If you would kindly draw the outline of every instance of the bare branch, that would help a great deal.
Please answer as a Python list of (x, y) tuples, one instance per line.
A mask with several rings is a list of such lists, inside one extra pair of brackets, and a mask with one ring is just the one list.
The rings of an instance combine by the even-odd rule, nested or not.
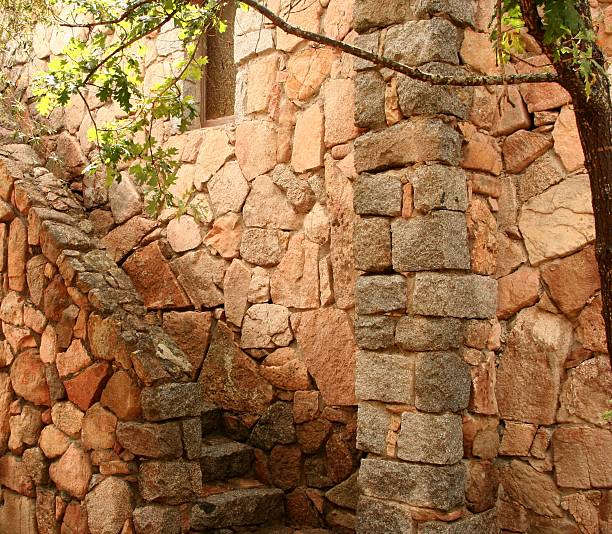
[(505, 76), (465, 75), (455, 75), (451, 76), (428, 73), (418, 68), (410, 66), (387, 57), (372, 53), (360, 48), (332, 38), (294, 26), (256, 0), (240, 0), (245, 4), (253, 8), (279, 28), (288, 33), (306, 40), (335, 48), (354, 56), (371, 62), (376, 65), (387, 68), (405, 75), (411, 78), (435, 85), (462, 86), (491, 86), (509, 84), (553, 82), (559, 81), (556, 73), (550, 72), (515, 74)]

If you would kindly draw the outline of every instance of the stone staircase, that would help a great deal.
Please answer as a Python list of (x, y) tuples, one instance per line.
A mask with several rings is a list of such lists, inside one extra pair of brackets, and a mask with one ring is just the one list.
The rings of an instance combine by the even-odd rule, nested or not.
[(283, 527), (284, 509), (284, 492), (280, 489), (266, 486), (254, 477), (255, 449), (249, 445), (235, 441), (223, 435), (220, 422), (221, 410), (211, 405), (204, 410), (202, 417), (202, 446), (199, 459), (202, 471), (203, 487), (202, 498), (191, 508), (191, 527), (193, 531), (213, 534), (231, 534), (237, 532), (255, 532), (261, 534), (286, 534), (293, 533), (295, 529)]

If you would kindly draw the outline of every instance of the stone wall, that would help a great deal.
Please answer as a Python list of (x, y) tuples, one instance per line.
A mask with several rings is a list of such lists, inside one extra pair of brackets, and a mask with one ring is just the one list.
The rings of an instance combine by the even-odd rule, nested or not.
[[(157, 220), (143, 216), (143, 193), (126, 174), (121, 183), (107, 190), (101, 178), (81, 177), (81, 171), (93, 147), (84, 136), (91, 124), (81, 102), (50, 118), (59, 131), (46, 142), (63, 164), (50, 166), (65, 177), (75, 195), (81, 197), (94, 236), (127, 274), (142, 299), (151, 321), (156, 321), (184, 352), (192, 368), (188, 379), (202, 385), (204, 400), (222, 410), (220, 432), (254, 449), (253, 480), (284, 490), (287, 524), (302, 527), (330, 527), (341, 533), (355, 531), (355, 483), (360, 454), (356, 447), (356, 407), (354, 377), (356, 346), (353, 333), (352, 180), (354, 176), (351, 140), (359, 133), (352, 120), (353, 90), (351, 60), (328, 48), (316, 48), (263, 24), (259, 16), (237, 10), (234, 50), (238, 70), (235, 117), (216, 127), (198, 128), (179, 136), (170, 123), (157, 123), (154, 134), (177, 149), (183, 165), (173, 192), (199, 206), (206, 216), (198, 223), (192, 212), (178, 218), (168, 209)], [(296, 11), (295, 22), (340, 38), (353, 39), (351, 3), (333, 0), (324, 6), (316, 2)], [(148, 41), (145, 84), (148, 88), (181, 52), (171, 42), (176, 33), (169, 30)], [(38, 67), (61, 50), (62, 30), (39, 28), (35, 49)], [(101, 105), (90, 97), (96, 119), (100, 124), (119, 115), (119, 109)], [(20, 84), (25, 84), (34, 65), (14, 69)], [(218, 483), (204, 475), (204, 493), (218, 491)]]
[[(99, 178), (80, 175), (93, 147), (84, 134), (92, 123), (80, 102), (50, 117), (58, 132), (46, 141), (62, 164), (49, 163), (76, 195), (54, 192), (44, 198), (45, 209), (63, 211), (54, 204), (67, 197), (91, 248), (104, 247), (109, 255), (85, 271), (110, 268), (117, 278), (110, 293), (86, 285), (91, 305), (102, 316), (115, 314), (128, 343), (156, 332), (145, 363), (131, 344), (107, 361), (73, 306), (55, 313), (33, 298), (29, 278), (20, 290), (9, 283), (19, 272), (6, 271), (4, 309), (39, 309), (64, 340), (54, 356), (43, 356), (52, 336), (24, 316), (43, 363), (50, 391), (95, 367), (108, 373), (78, 387), (92, 403), (83, 407), (69, 395), (51, 399), (48, 404), (85, 413), (81, 432), (64, 429), (13, 385), (5, 387), (7, 403), (5, 432), (9, 450), (0, 460), (0, 484), (6, 487), (4, 517), (34, 513), (33, 489), (21, 490), (1, 480), (27, 465), (43, 466), (26, 480), (40, 486), (39, 525), (52, 522), (51, 501), (65, 523), (86, 516), (82, 497), (42, 478), (46, 459), (41, 436), (73, 445), (58, 455), (86, 449), (87, 420), (108, 426), (90, 456), (93, 474), (90, 486), (131, 493), (136, 510), (132, 526), (125, 508), (116, 515), (137, 532), (152, 532), (151, 517), (164, 526), (189, 516), (185, 503), (196, 498), (180, 484), (161, 497), (143, 485), (143, 464), (172, 465), (173, 474), (210, 465), (197, 460), (197, 419), (205, 428), (215, 413), (214, 431), (252, 448), (251, 479), (222, 484), (203, 471), (203, 495), (218, 495), (237, 486), (281, 488), (288, 525), (364, 534), (457, 532), (606, 533), (612, 526), (611, 429), (600, 419), (612, 390), (612, 376), (605, 348), (588, 183), (568, 95), (555, 84), (490, 89), (431, 88), (324, 47), (314, 47), (267, 25), (256, 14), (237, 11), (234, 51), (238, 71), (235, 116), (225, 124), (177, 135), (170, 122), (155, 124), (156, 136), (178, 149), (183, 165), (173, 191), (204, 209), (204, 221), (166, 211), (156, 220), (143, 215), (144, 194), (127, 176), (108, 191)], [(332, 0), (308, 3), (289, 17), (293, 23), (437, 72), (497, 72), (487, 33), (494, 1)], [(104, 386), (134, 393), (175, 382), (186, 383), (162, 400), (185, 407), (164, 423), (142, 412), (105, 404)], [(14, 68), (14, 76), (25, 89), (31, 74), (62, 49), (66, 29), (39, 28), (35, 42), (36, 61)], [(180, 54), (170, 29), (148, 41), (145, 85), (150, 87)], [(29, 253), (38, 258), (30, 270), (47, 272), (51, 288), (56, 266), (75, 305), (74, 280), (35, 241)], [(524, 71), (545, 64), (541, 52), (531, 40), (523, 58), (506, 69)], [(29, 236), (40, 226), (16, 194), (12, 203)], [(121, 113), (88, 97), (99, 123)], [(15, 146), (11, 158), (34, 165), (35, 155)], [(166, 444), (143, 449), (143, 437), (159, 432)], [(593, 2), (595, 16), (607, 21), (611, 7)], [(116, 334), (102, 325), (101, 345), (115, 344)], [(608, 52), (612, 28), (602, 22), (600, 37)], [(4, 337), (11, 343), (13, 311), (7, 312)], [(201, 388), (202, 407), (182, 404)], [(132, 284), (145, 306), (121, 293)], [(361, 465), (359, 509), (356, 516), (357, 466)], [(17, 363), (28, 344), (13, 346)], [(143, 506), (150, 501), (173, 504), (173, 508)], [(19, 411), (12, 401), (12, 389), (20, 396)], [(66, 340), (68, 329), (83, 345)], [(8, 225), (0, 234), (12, 243)], [(80, 242), (73, 234), (63, 247)], [(93, 284), (101, 278), (79, 274)], [(204, 444), (214, 448), (216, 434)]]
[[(598, 273), (593, 250), (594, 229), (589, 186), (569, 95), (556, 84), (510, 87), (505, 98), (501, 90), (434, 88), (357, 61), (355, 123), (371, 131), (355, 140), (355, 167), (360, 174), (355, 183), (355, 261), (361, 273), (356, 283), (356, 335), (360, 350), (357, 361), (358, 447), (370, 453), (360, 466), (359, 532), (607, 532), (610, 528), (610, 452), (612, 433), (600, 415), (605, 411), (612, 379), (605, 341)], [(489, 43), (488, 26), (494, 2), (413, 2), (409, 9), (404, 2), (362, 1), (356, 3), (354, 24), (359, 33), (357, 45), (436, 72), (499, 72)], [(506, 71), (535, 70), (546, 62), (536, 44), (528, 40), (527, 52)], [(602, 26), (601, 37), (605, 48), (611, 39)]]
[[(200, 467), (190, 454), (195, 438), (186, 431), (205, 408), (199, 384), (187, 384), (193, 369), (187, 358), (155, 320), (150, 320), (128, 276), (116, 265), (92, 234), (93, 228), (79, 202), (48, 170), (40, 166), (38, 157), (29, 146), (5, 143), (0, 146), (1, 234), (3, 295), (0, 312), (3, 337), (0, 353), (0, 482), (3, 499), (0, 515), (2, 533), (70, 533), (133, 532), (132, 512), (146, 516), (157, 511), (146, 502), (175, 498), (181, 503), (197, 496), (202, 490)], [(158, 471), (174, 466), (165, 476), (169, 488), (159, 489)], [(137, 498), (137, 486), (144, 498)], [(172, 422), (157, 424), (169, 418)]]

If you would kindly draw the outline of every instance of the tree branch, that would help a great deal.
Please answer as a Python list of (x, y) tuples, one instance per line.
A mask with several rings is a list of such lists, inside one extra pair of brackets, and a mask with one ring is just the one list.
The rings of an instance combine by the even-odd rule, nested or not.
[(288, 33), (309, 41), (336, 48), (351, 55), (371, 62), (376, 65), (387, 68), (405, 75), (411, 78), (435, 85), (460, 86), (489, 86), (509, 84), (553, 82), (559, 81), (556, 73), (549, 72), (506, 75), (508, 76), (464, 75), (455, 75), (451, 76), (428, 73), (418, 68), (410, 66), (386, 57), (372, 53), (360, 48), (315, 32), (308, 31), (293, 25), (256, 0), (240, 0), (245, 4), (257, 11), (279, 28)]

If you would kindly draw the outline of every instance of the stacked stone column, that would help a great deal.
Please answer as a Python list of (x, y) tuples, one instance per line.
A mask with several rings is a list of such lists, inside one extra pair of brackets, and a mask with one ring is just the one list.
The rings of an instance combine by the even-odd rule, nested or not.
[[(497, 532), (494, 509), (473, 515), (466, 506), (466, 466), (464, 462), (462, 417), (470, 402), (471, 368), (464, 360), (464, 337), (483, 321), (496, 316), (496, 280), (473, 272), (466, 218), (469, 200), (466, 175), (460, 166), (463, 139), (459, 127), (471, 109), (472, 91), (464, 88), (433, 87), (380, 70), (364, 62), (356, 62), (356, 123), (369, 131), (355, 141), (355, 164), (359, 175), (355, 184), (354, 206), (357, 216), (354, 239), (355, 260), (358, 271), (356, 286), (356, 335), (359, 348), (355, 388), (359, 402), (357, 446), (368, 453), (360, 468), (359, 534), (470, 532), (482, 534)], [(409, 9), (405, 1), (358, 0), (355, 7), (355, 29), (360, 32), (356, 45), (438, 73), (460, 72), (459, 53), (464, 29), (473, 23), (475, 5), (469, 0), (446, 2), (419, 0)]]

